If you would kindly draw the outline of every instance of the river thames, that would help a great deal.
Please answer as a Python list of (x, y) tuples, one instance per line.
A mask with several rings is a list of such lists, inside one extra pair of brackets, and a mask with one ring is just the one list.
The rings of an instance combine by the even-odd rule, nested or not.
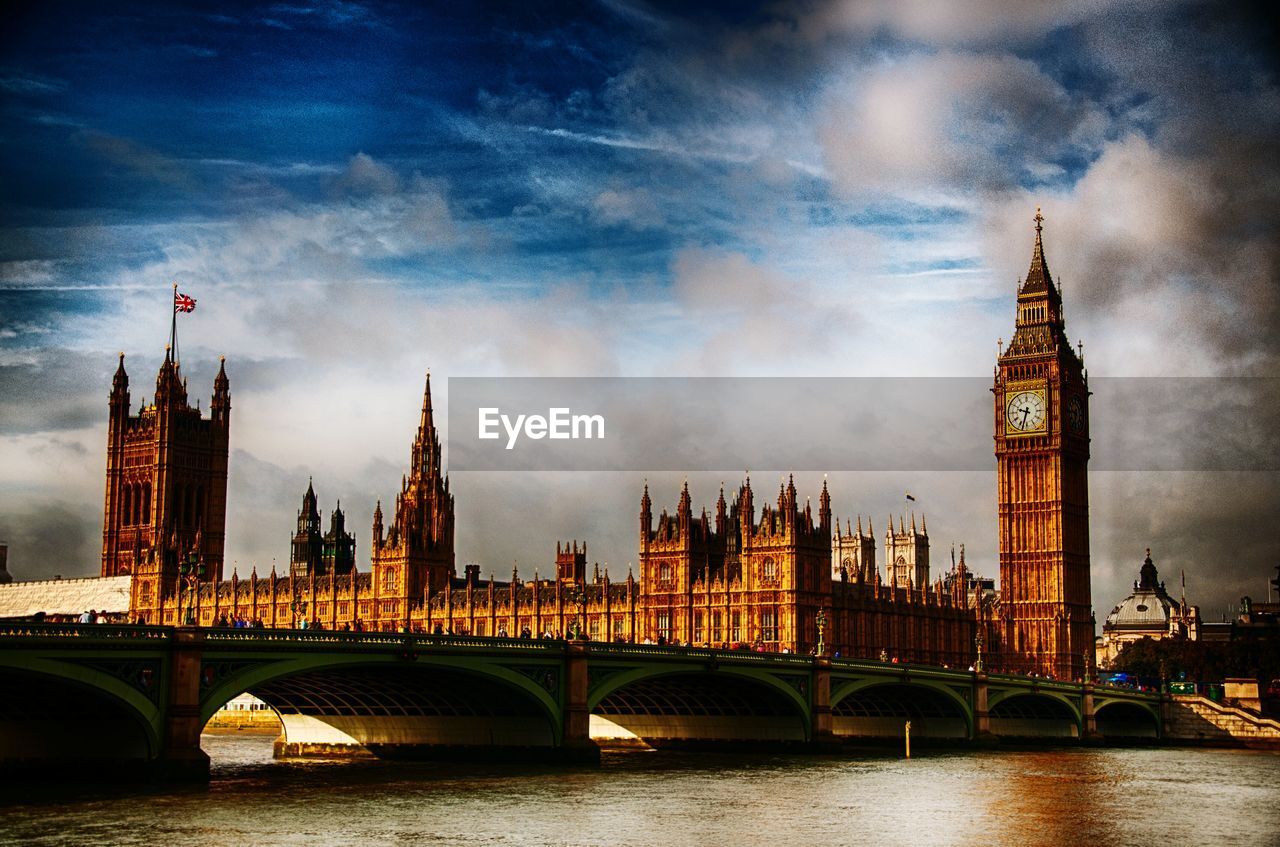
[(1280, 843), (1280, 753), (1239, 750), (1167, 749), (1071, 749), (965, 752), (918, 751), (910, 761), (887, 755), (758, 757), (631, 752), (606, 754), (599, 768), (356, 762), (273, 762), (270, 735), (205, 735), (203, 745), (214, 760), (208, 787), (145, 791), (125, 788), (11, 789), (0, 807), (0, 845), (118, 845), (240, 847), (244, 845), (606, 845), (610, 847), (649, 845), (1018, 845), (1274, 845)]

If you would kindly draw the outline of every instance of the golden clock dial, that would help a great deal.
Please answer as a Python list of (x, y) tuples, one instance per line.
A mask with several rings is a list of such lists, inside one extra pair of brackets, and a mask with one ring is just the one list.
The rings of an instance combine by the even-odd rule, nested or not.
[(1037, 391), (1021, 391), (1009, 398), (1006, 405), (1006, 419), (1009, 430), (1019, 432), (1034, 432), (1043, 429), (1046, 416), (1046, 406), (1045, 399), (1042, 393)]

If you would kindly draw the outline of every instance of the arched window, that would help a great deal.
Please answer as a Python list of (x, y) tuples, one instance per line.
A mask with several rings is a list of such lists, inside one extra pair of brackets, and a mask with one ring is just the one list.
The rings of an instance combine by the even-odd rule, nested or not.
[(777, 617), (776, 612), (770, 609), (761, 612), (761, 639), (766, 642), (774, 642), (778, 640)]
[(761, 579), (765, 582), (776, 582), (778, 578), (778, 570), (776, 561), (771, 557), (767, 557), (762, 561), (760, 571)]

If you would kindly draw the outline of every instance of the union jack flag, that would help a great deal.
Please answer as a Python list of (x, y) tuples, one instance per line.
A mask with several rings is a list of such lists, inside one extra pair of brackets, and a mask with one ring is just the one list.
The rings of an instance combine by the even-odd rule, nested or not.
[(188, 295), (179, 293), (175, 291), (174, 300), (174, 309), (175, 313), (181, 312), (186, 313), (194, 312), (196, 305), (196, 300)]

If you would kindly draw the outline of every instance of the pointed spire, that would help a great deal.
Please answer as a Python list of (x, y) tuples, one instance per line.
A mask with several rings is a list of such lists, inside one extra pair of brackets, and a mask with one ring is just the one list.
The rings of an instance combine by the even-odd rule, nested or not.
[(215, 393), (224, 393), (229, 390), (229, 381), (225, 369), (225, 356), (220, 356), (219, 359), (220, 364), (218, 374), (216, 375), (214, 383)]
[(430, 370), (428, 369), (426, 373), (423, 405), (421, 415), (419, 432), (422, 433), (434, 427), (430, 379)]
[(1044, 218), (1038, 205), (1034, 219), (1036, 232), (1032, 260), (1025, 281), (1020, 290), (1020, 294), (1057, 293), (1045, 259), (1042, 238), (1043, 224)]

